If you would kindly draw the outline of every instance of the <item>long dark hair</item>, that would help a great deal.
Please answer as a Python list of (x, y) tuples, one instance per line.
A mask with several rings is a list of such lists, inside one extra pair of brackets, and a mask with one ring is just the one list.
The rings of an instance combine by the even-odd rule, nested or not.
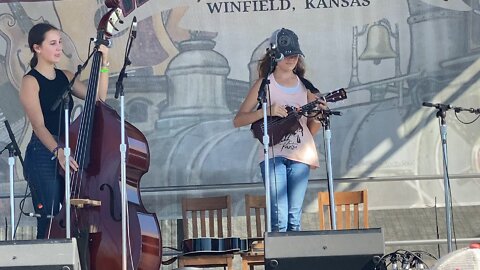
[[(270, 66), (270, 57), (268, 53), (263, 56), (263, 57), (260, 61), (258, 67), (259, 78), (264, 78), (267, 74), (269, 72)], [(300, 56), (299, 55), (297, 64), (293, 71), (294, 73), (300, 77), (304, 77), (306, 69), (305, 67), (305, 63), (302, 56)], [(276, 69), (274, 67), (274, 69), (272, 72)]]
[(46, 23), (41, 23), (33, 26), (30, 30), (28, 34), (28, 39), (29, 47), (33, 55), (32, 59), (30, 61), (30, 67), (33, 68), (38, 64), (38, 58), (36, 53), (34, 49), (34, 45), (41, 45), (45, 38), (45, 34), (49, 31), (53, 30), (57, 30), (58, 32), (58, 28), (50, 24)]

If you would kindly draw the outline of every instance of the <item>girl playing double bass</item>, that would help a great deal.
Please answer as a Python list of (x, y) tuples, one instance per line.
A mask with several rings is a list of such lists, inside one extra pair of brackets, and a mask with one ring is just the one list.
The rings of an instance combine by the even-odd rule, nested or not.
[[(28, 43), (33, 56), (30, 62), (31, 70), (23, 77), (20, 92), (20, 100), (28, 118), (32, 125), (33, 132), (25, 154), (25, 177), (28, 182), (31, 191), (33, 205), (35, 213), (41, 215), (37, 219), (37, 239), (48, 238), (47, 232), (50, 221), (48, 217), (56, 215), (59, 211), (60, 204), (63, 200), (64, 192), (64, 181), (58, 172), (58, 164), (65, 170), (65, 160), (63, 148), (59, 143), (59, 137), (64, 136), (65, 120), (62, 106), (58, 106), (53, 112), (51, 108), (68, 85), (74, 75), (71, 71), (57, 69), (55, 65), (59, 62), (62, 55), (62, 43), (61, 32), (55, 27), (46, 23), (41, 23), (32, 27), (28, 35)], [(108, 85), (108, 48), (102, 45), (98, 48), (102, 55), (102, 65), (97, 98), (105, 101)], [(86, 86), (78, 80), (73, 84), (72, 95), (85, 100), (87, 90)], [(71, 157), (70, 166), (74, 171), (78, 170), (78, 163)], [(69, 112), (73, 107), (72, 97), (69, 93)]]
[[(272, 231), (300, 231), (302, 207), (311, 168), (316, 169), (319, 165), (318, 155), (313, 137), (321, 127), (321, 122), (316, 118), (310, 118), (300, 117), (301, 127), (293, 134), (288, 134), (277, 144), (270, 148), (269, 173), (270, 182), (271, 216)], [(273, 32), (270, 42), (276, 50), (275, 57), (276, 65), (272, 73), (268, 77), (270, 83), (268, 96), (271, 105), (267, 109), (267, 115), (271, 116), (286, 117), (288, 113), (285, 106), (292, 106), (297, 108), (318, 98), (301, 82), (305, 72), (305, 67), (303, 59), (304, 55), (300, 48), (297, 35), (291, 30), (283, 28)], [(234, 127), (245, 126), (263, 118), (263, 109), (257, 109), (257, 98), (262, 79), (267, 76), (270, 68), (270, 55), (266, 54), (260, 62), (258, 67), (260, 79), (253, 85), (234, 119)], [(260, 165), (263, 179), (265, 180), (263, 153)], [(320, 109), (326, 109), (326, 103), (321, 100)]]

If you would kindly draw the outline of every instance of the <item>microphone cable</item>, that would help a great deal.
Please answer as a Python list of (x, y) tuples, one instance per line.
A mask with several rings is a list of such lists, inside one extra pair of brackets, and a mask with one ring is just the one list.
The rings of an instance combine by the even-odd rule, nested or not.
[(480, 114), (477, 115), (473, 120), (469, 121), (465, 121), (459, 118), (457, 110), (454, 110), (454, 113), (457, 120), (461, 123), (467, 125), (471, 124), (475, 122), (480, 118)]

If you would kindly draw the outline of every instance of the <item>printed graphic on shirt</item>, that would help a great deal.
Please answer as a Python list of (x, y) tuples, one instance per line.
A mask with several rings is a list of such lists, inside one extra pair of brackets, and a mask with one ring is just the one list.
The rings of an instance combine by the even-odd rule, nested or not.
[(303, 128), (300, 124), (300, 126), (294, 133), (290, 133), (284, 136), (280, 142), (279, 141), (279, 145), (281, 145), (281, 151), (285, 150), (289, 150), (291, 151), (297, 149), (298, 147), (301, 143), (304, 135), (303, 130)]

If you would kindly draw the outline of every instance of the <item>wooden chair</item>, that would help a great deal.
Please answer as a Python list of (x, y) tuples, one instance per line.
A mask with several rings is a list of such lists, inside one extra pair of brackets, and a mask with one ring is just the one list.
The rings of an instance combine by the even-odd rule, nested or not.
[[(359, 209), (359, 205), (363, 205), (363, 228), (368, 228), (368, 209), (367, 190), (359, 190), (361, 191), (341, 192), (335, 192), (334, 197), (336, 208), (336, 229), (343, 229), (360, 228)], [(330, 201), (328, 192), (319, 192), (318, 195), (319, 221), (321, 230), (331, 229), (330, 210)], [(328, 226), (325, 226), (325, 216), (327, 216)], [(352, 211), (353, 213), (353, 225), (352, 222)]]
[[(182, 198), (182, 208), (184, 239), (204, 237), (218, 238), (231, 237), (232, 232), (231, 211), (231, 198), (228, 196), (197, 198)], [(194, 255), (180, 256), (178, 262), (179, 267), (184, 267), (191, 266), (203, 268), (210, 267), (222, 267), (231, 270), (233, 269), (232, 261), (234, 256), (233, 254), (202, 254), (200, 255)], [(226, 212), (226, 229), (223, 225), (224, 212)], [(225, 235), (224, 229), (228, 230)], [(189, 216), (191, 221), (189, 224)], [(190, 225), (192, 229), (189, 230)]]
[[(261, 240), (253, 241), (249, 251), (241, 254), (242, 260), (242, 270), (253, 270), (255, 265), (264, 265), (264, 248), (263, 233), (265, 232), (266, 226), (265, 217), (266, 219), (266, 201), (265, 196), (258, 196), (246, 194), (245, 199), (247, 234), (248, 239), (254, 239), (256, 238)], [(253, 224), (251, 216), (252, 212), (254, 213), (255, 223)], [(261, 217), (262, 213), (264, 218)]]

